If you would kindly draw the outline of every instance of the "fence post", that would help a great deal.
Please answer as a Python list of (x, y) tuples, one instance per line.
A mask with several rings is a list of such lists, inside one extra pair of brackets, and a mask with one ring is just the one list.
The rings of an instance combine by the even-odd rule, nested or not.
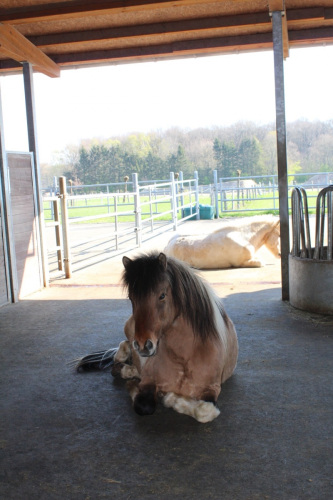
[(141, 210), (140, 193), (138, 179), (138, 174), (133, 172), (132, 177), (133, 186), (134, 204), (135, 222), (136, 242), (139, 247), (141, 247), (141, 231), (142, 227)]
[(58, 266), (58, 270), (62, 271), (63, 269), (63, 261), (62, 250), (61, 241), (59, 215), (59, 200), (58, 198), (51, 202), (51, 203), (53, 207), (53, 219), (55, 223), (55, 233), (57, 252)]
[[(56, 195), (58, 190), (57, 178), (58, 177), (54, 176), (53, 181), (53, 186), (51, 195), (52, 194), (53, 196), (53, 194)], [(53, 191), (54, 189), (54, 193)]]
[(118, 250), (119, 246), (119, 241), (118, 232), (119, 228), (118, 223), (118, 198), (116, 193), (114, 196), (114, 207), (115, 225), (115, 234), (116, 250)]
[(275, 211), (276, 206), (275, 199), (275, 185), (274, 174), (272, 177), (272, 183), (273, 199), (273, 208)]
[(70, 279), (72, 275), (71, 268), (70, 248), (69, 239), (69, 232), (68, 215), (67, 198), (66, 181), (66, 177), (59, 177), (59, 188), (60, 194), (61, 214), (62, 223), (63, 241), (64, 257), (65, 277)]
[(171, 192), (171, 199), (173, 223), (173, 228), (175, 232), (177, 228), (177, 201), (175, 185), (175, 179), (174, 172), (170, 172)]
[(215, 206), (215, 218), (218, 219), (219, 217), (218, 199), (218, 185), (217, 170), (215, 170), (213, 171), (214, 177), (214, 182)]
[[(220, 199), (220, 203), (221, 211), (222, 213), (225, 208), (225, 210), (227, 209), (226, 202), (224, 201), (226, 197), (226, 195), (223, 190), (223, 186), (222, 179), (221, 177), (219, 181)], [(223, 209), (223, 205), (224, 203), (224, 207)]]
[[(108, 195), (107, 197), (107, 203), (108, 209), (108, 213), (110, 213), (110, 202), (109, 197)], [(106, 188), (107, 190), (107, 194), (109, 195), (109, 187), (107, 184)]]
[(151, 232), (154, 232), (153, 216), (152, 201), (152, 187), (150, 184), (148, 187), (149, 198), (149, 202), (150, 220)]
[(180, 191), (181, 209), (181, 218), (185, 217), (184, 216), (184, 190), (183, 177), (183, 173), (181, 170), (179, 173)]
[(238, 174), (237, 183), (237, 209), (241, 208), (240, 207), (240, 174)]
[(196, 216), (196, 220), (198, 220), (200, 219), (200, 215), (199, 198), (199, 185), (198, 172), (196, 171), (194, 172), (195, 188), (195, 193), (196, 207), (196, 211), (197, 215)]

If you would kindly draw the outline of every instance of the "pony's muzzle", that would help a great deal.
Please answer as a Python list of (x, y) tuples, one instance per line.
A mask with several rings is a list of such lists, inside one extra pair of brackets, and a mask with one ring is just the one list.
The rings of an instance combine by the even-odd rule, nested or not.
[(156, 353), (157, 345), (153, 343), (150, 339), (147, 339), (144, 344), (143, 348), (141, 348), (139, 344), (135, 339), (133, 342), (133, 348), (137, 351), (140, 356), (145, 357), (153, 356)]

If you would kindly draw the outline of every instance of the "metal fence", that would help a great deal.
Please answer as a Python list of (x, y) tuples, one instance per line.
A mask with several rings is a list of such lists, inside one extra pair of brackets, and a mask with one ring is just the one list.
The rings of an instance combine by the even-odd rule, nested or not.
[[(209, 202), (214, 208), (215, 217), (232, 213), (270, 211), (279, 212), (278, 176), (274, 175), (243, 177), (236, 177), (218, 178), (218, 171), (213, 170), (214, 179), (211, 185), (198, 185), (198, 194), (209, 196)], [(68, 186), (67, 191), (69, 196), (75, 196), (72, 201), (73, 206), (82, 196), (88, 206), (89, 202), (88, 194), (93, 197), (104, 195), (105, 205), (109, 211), (114, 209), (116, 193), (123, 193), (118, 198), (118, 206), (123, 196), (123, 202), (136, 190), (133, 180), (130, 182), (86, 185), (80, 186)], [(325, 173), (288, 174), (289, 197), (291, 201), (291, 191), (296, 185), (307, 190), (308, 206), (311, 211), (315, 210), (317, 196), (320, 190), (326, 186), (333, 183), (333, 172), (323, 172)], [(144, 181), (138, 181), (141, 196), (147, 195), (151, 197), (168, 196), (170, 192), (170, 187), (168, 182), (164, 180)], [(56, 185), (44, 191), (45, 199), (48, 193), (52, 196), (60, 189)], [(176, 180), (176, 190), (182, 182), (183, 186), (178, 190), (186, 189), (186, 181), (182, 181), (182, 172)], [(198, 181), (197, 173), (195, 177)]]
[[(66, 278), (71, 276), (72, 253), (70, 243), (70, 225), (92, 221), (101, 221), (110, 223), (112, 227), (109, 232), (110, 248), (119, 250), (120, 240), (125, 241), (135, 238), (135, 245), (140, 247), (143, 240), (165, 231), (177, 229), (177, 225), (191, 218), (199, 218), (200, 214), (199, 199), (198, 176), (196, 172), (193, 179), (184, 180), (182, 173), (176, 176), (171, 172), (169, 181), (156, 181), (152, 184), (140, 183), (136, 173), (132, 175), (132, 183), (117, 184), (117, 192), (112, 192), (109, 185), (104, 185), (106, 192), (89, 194), (74, 194), (75, 186), (66, 186), (66, 177), (60, 177), (56, 195), (43, 195), (45, 225), (48, 229), (54, 227), (55, 233), (55, 244), (48, 248), (48, 252), (57, 252), (58, 269), (65, 271)], [(95, 234), (91, 240), (85, 236), (84, 243), (91, 241), (95, 243), (98, 238)], [(76, 191), (82, 190), (88, 188), (80, 186)], [(90, 211), (90, 215), (83, 215), (85, 211)], [(105, 240), (105, 235), (101, 233), (100, 238)]]
[[(215, 169), (213, 184), (206, 186), (199, 186), (197, 171), (192, 179), (184, 180), (182, 172), (175, 174), (171, 171), (169, 181), (162, 180), (152, 181), (139, 181), (138, 174), (133, 174), (131, 181), (127, 178), (123, 183), (86, 185), (85, 186), (63, 185), (63, 180), (43, 196), (46, 226), (55, 228), (55, 244), (48, 250), (57, 252), (58, 269), (62, 269), (64, 263), (66, 276), (70, 275), (71, 251), (69, 241), (70, 226), (75, 223), (94, 221), (108, 222), (112, 227), (110, 238), (110, 247), (118, 251), (120, 244), (135, 240), (135, 245), (140, 247), (143, 240), (165, 231), (176, 230), (178, 224), (192, 218), (200, 219), (201, 207), (198, 197), (206, 197), (216, 218), (233, 213), (260, 212), (279, 212), (278, 175), (229, 178), (219, 178)], [(315, 210), (318, 192), (324, 187), (333, 182), (333, 173), (293, 174), (288, 176), (290, 193), (296, 184), (307, 190), (308, 211)], [(99, 235), (95, 233), (91, 241), (106, 238), (103, 234)], [(85, 243), (90, 240), (86, 236)]]
[[(278, 175), (263, 176), (218, 178), (217, 171), (214, 171), (215, 213), (246, 212), (279, 211), (279, 202), (278, 179)], [(297, 185), (307, 190), (308, 210), (315, 210), (316, 206), (317, 195), (321, 189), (333, 182), (333, 172), (322, 173), (292, 174), (288, 175), (289, 201), (291, 198), (291, 191)]]

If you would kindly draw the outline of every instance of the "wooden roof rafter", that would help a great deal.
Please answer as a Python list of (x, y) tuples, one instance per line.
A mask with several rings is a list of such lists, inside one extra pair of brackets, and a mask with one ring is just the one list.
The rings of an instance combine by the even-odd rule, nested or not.
[[(203, 4), (202, 0), (116, 0), (112, 1), (104, 0), (77, 0), (66, 2), (57, 2), (44, 5), (34, 5), (9, 9), (5, 12), (0, 14), (0, 22), (8, 22), (11, 24), (20, 24), (43, 21), (58, 20), (76, 19), (87, 16), (92, 17), (103, 15), (128, 12), (136, 12), (144, 10), (154, 10), (164, 8), (175, 8), (178, 6), (194, 6), (198, 4)], [(216, 3), (216, 0), (205, 0), (204, 3)], [(240, 3), (244, 0), (232, 0), (236, 3)]]
[(54, 61), (47, 56), (13, 27), (5, 24), (0, 24), (0, 53), (20, 63), (27, 62), (31, 63), (37, 71), (39, 71), (51, 77), (60, 77), (60, 69)]

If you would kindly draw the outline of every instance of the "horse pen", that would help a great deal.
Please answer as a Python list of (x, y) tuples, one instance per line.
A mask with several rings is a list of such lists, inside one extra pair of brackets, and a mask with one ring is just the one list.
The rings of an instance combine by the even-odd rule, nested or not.
[[(218, 401), (220, 416), (211, 422), (204, 424), (159, 405), (154, 415), (142, 417), (133, 412), (131, 401), (121, 381), (113, 380), (109, 372), (78, 374), (66, 363), (91, 351), (117, 346), (124, 338), (123, 326), (132, 310), (120, 284), (122, 254), (84, 269), (68, 280), (53, 279), (50, 287), (32, 295), (12, 306), (3, 308), (0, 318), (1, 328), (7, 334), (1, 338), (2, 395), (1, 442), (3, 456), (2, 475), (2, 498), (57, 499), (115, 498), (120, 499), (222, 499), (320, 500), (332, 498), (333, 491), (332, 472), (333, 405), (332, 376), (332, 317), (300, 312), (281, 300), (279, 260), (262, 248), (258, 253), (266, 263), (266, 267), (204, 271), (200, 273), (221, 297), (237, 331), (239, 344), (239, 357), (235, 373), (223, 386)], [(203, 234), (214, 230), (221, 222), (217, 220), (188, 221), (179, 227), (179, 233)], [(166, 233), (146, 242), (140, 250), (164, 249), (172, 234)], [(138, 253), (138, 249), (125, 253), (130, 257)]]

